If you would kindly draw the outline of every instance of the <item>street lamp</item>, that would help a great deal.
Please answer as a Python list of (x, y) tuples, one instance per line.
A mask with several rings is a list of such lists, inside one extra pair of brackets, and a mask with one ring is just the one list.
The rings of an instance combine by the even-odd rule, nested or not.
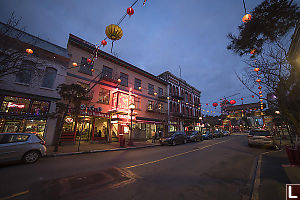
[(133, 146), (132, 135), (133, 122), (132, 119), (133, 111), (135, 108), (135, 106), (132, 102), (129, 106), (129, 108), (131, 111), (131, 120), (130, 133), (128, 145), (131, 146)]

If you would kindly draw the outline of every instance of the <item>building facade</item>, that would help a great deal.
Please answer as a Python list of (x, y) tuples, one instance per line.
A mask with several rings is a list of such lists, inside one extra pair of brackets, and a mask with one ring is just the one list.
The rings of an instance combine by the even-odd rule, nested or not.
[[(93, 62), (89, 60), (96, 47), (92, 44), (70, 33), (67, 47), (71, 60), (67, 74), (66, 84), (79, 84), (87, 88), (91, 100), (82, 103), (80, 116), (68, 116), (65, 121), (61, 140), (70, 140), (75, 141), (79, 139), (87, 141), (99, 141), (103, 140), (118, 141), (120, 135), (124, 135), (128, 140), (131, 124), (131, 116), (133, 123), (133, 131), (132, 138), (138, 140), (144, 140), (150, 138), (154, 131), (165, 130), (167, 126), (167, 82), (141, 69), (103, 51), (98, 50), (97, 57)], [(129, 109), (130, 103), (135, 105), (133, 112)], [(77, 63), (77, 67), (73, 67), (73, 63)]]
[(167, 93), (168, 97), (168, 131), (171, 132), (179, 130), (198, 130), (200, 126), (196, 125), (200, 122), (201, 112), (201, 105), (200, 100), (201, 92), (189, 84), (184, 80), (175, 76), (175, 75), (168, 71), (167, 71), (157, 76), (165, 80), (168, 84), (168, 89)]
[[(56, 117), (50, 117), (51, 113), (55, 113), (56, 109), (56, 102), (60, 100), (60, 97), (56, 90), (57, 86), (65, 81), (66, 74), (66, 70), (69, 60), (68, 54), (66, 49), (19, 30), (0, 23), (1, 30), (7, 28), (10, 30), (6, 32), (5, 38), (1, 37), (1, 61), (6, 58), (11, 58), (14, 53), (21, 55), (16, 61), (18, 66), (25, 69), (17, 72), (1, 75), (0, 80), (0, 132), (25, 132), (36, 133), (45, 139), (47, 144), (52, 144), (56, 122)], [(30, 49), (34, 52), (31, 54), (26, 54), (26, 49)], [(10, 64), (2, 66), (2, 70), (5, 68), (11, 68)]]

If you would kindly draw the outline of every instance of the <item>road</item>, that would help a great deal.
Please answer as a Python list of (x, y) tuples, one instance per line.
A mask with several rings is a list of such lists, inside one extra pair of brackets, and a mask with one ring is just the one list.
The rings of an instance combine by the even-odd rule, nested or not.
[(242, 134), (195, 143), (189, 143), (184, 145), (155, 147), (135, 150), (108, 152), (71, 156), (44, 158), (37, 163), (31, 165), (17, 164), (0, 167), (0, 200), (9, 199), (13, 200), (18, 199), (82, 199), (86, 200), (105, 199), (145, 200), (150, 199), (223, 199), (249, 199), (249, 193), (256, 163), (256, 156), (268, 150), (261, 148), (248, 148), (247, 143), (247, 137)]

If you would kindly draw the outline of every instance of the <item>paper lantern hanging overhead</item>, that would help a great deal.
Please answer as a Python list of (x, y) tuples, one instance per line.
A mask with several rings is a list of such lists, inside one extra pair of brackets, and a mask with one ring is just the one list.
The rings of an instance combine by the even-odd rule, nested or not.
[(212, 105), (215, 107), (219, 106), (218, 105), (218, 103), (214, 102)]
[(119, 26), (115, 24), (110, 24), (112, 25), (107, 26), (105, 31), (106, 35), (109, 39), (113, 40), (113, 41), (121, 39), (123, 35), (123, 31), (122, 30)]
[(103, 46), (107, 45), (107, 41), (106, 40), (102, 40), (101, 43)]
[(259, 86), (258, 89), (262, 89), (262, 86)]
[(130, 16), (134, 14), (134, 11), (132, 7), (128, 7), (130, 8), (127, 8), (127, 14)]
[(256, 82), (260, 83), (262, 81), (259, 79), (257, 79)]
[(230, 104), (232, 104), (232, 105), (236, 103), (236, 101), (234, 100), (230, 100)]
[(254, 98), (254, 95), (250, 96), (253, 98)]
[(251, 20), (252, 16), (251, 14), (247, 14), (243, 16), (242, 21), (245, 23), (249, 22)]
[(26, 53), (28, 54), (32, 54), (33, 52), (33, 50), (28, 48), (27, 50), (26, 48)]
[(255, 68), (254, 71), (257, 72), (261, 69), (258, 68)]

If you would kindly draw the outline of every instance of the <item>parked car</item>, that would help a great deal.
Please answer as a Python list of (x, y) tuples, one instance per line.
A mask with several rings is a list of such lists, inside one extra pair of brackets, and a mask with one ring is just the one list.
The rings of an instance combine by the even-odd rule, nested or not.
[(29, 163), (34, 163), (41, 157), (46, 155), (46, 150), (45, 141), (38, 136), (38, 135), (27, 133), (0, 133), (0, 163), (5, 162), (7, 162), (17, 160), (21, 160), (26, 163), (31, 164)]
[(167, 134), (169, 135), (160, 139), (160, 144), (162, 145), (166, 144), (175, 146), (175, 145), (179, 144), (183, 144), (187, 143), (187, 137), (184, 131), (177, 131), (175, 132)]
[(215, 130), (213, 133), (213, 137), (217, 138), (222, 137), (222, 134), (220, 130)]
[(223, 133), (222, 131), (223, 136), (230, 136), (230, 132), (228, 131), (224, 131)]
[(204, 139), (208, 139), (206, 140), (210, 139), (213, 139), (213, 136), (210, 131), (205, 131), (202, 135), (203, 140)]
[(265, 146), (274, 147), (275, 145), (273, 135), (267, 130), (251, 130), (249, 134), (248, 135), (248, 144), (250, 147), (256, 145), (261, 145)]
[(188, 131), (187, 134), (187, 141), (192, 142), (203, 141), (202, 135), (197, 131)]

